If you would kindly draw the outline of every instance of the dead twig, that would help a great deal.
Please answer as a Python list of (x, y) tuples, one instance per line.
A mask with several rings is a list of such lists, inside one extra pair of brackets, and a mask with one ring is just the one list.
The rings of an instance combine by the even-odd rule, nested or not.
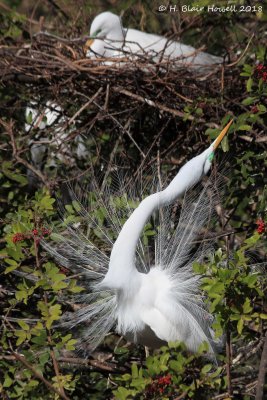
[(94, 95), (78, 110), (67, 122), (61, 129), (60, 131), (63, 131), (73, 123), (76, 119), (82, 112), (84, 110), (92, 103), (94, 102), (94, 101), (102, 91), (102, 90), (101, 86)]
[(238, 64), (241, 59), (243, 58), (249, 47), (251, 42), (255, 35), (255, 33), (253, 33), (248, 41), (248, 42), (244, 50), (238, 59), (234, 62), (230, 64), (226, 64), (226, 67), (229, 68), (234, 66)]
[(256, 395), (255, 400), (263, 400), (264, 398), (264, 387), (266, 374), (267, 366), (267, 331), (266, 331), (262, 353), (261, 358), (259, 369), (258, 379), (257, 384), (256, 391)]
[(50, 390), (56, 393), (61, 398), (65, 400), (70, 400), (70, 398), (64, 394), (55, 387), (46, 379), (27, 361), (25, 357), (15, 352), (13, 352), (13, 355), (15, 359), (19, 361), (28, 369), (32, 372), (35, 377), (43, 382), (48, 388)]
[[(128, 90), (118, 87), (113, 87), (112, 90), (121, 94), (123, 94), (136, 100), (143, 103), (147, 104), (152, 107), (156, 108), (162, 111), (167, 112), (173, 115), (178, 117), (183, 118), (185, 117), (185, 113), (175, 109), (172, 109), (162, 104), (161, 104), (149, 99), (133, 93)], [(190, 115), (186, 118), (189, 120), (194, 120), (194, 116)]]
[(28, 169), (32, 171), (35, 175), (39, 177), (39, 178), (47, 188), (51, 188), (48, 181), (42, 173), (25, 160), (19, 156), (19, 153), (15, 139), (13, 131), (13, 125), (12, 121), (9, 123), (5, 122), (4, 120), (0, 119), (0, 124), (5, 128), (7, 132), (10, 137), (13, 152), (13, 156), (17, 162), (23, 165)]

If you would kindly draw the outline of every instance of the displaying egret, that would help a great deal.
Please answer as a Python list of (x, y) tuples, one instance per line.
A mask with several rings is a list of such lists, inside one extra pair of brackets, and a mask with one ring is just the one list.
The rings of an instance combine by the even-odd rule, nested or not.
[[(166, 188), (145, 198), (132, 213), (118, 233), (116, 231), (121, 218), (120, 211), (114, 206), (115, 200), (105, 208), (116, 237), (109, 259), (103, 251), (103, 248), (92, 243), (79, 229), (78, 225), (69, 224), (67, 236), (58, 235), (59, 244), (54, 245), (47, 241), (42, 245), (64, 266), (75, 272), (80, 272), (90, 283), (90, 287), (86, 287), (86, 294), (81, 296), (80, 301), (83, 305), (79, 310), (69, 314), (66, 321), (67, 326), (74, 326), (82, 322), (86, 323), (83, 333), (83, 340), (87, 340), (92, 348), (96, 347), (110, 330), (115, 327), (116, 331), (132, 341), (152, 347), (158, 347), (169, 341), (183, 341), (190, 351), (196, 351), (203, 341), (208, 342), (210, 355), (214, 354), (220, 342), (215, 340), (211, 326), (213, 318), (206, 310), (199, 286), (202, 278), (193, 272), (192, 265), (193, 261), (201, 261), (207, 253), (206, 241), (194, 252), (194, 242), (210, 216), (210, 211), (213, 194), (209, 192), (207, 184), (196, 196), (190, 195), (190, 188), (197, 184), (210, 169), (215, 150), (228, 130), (232, 121), (230, 121), (217, 138), (206, 150), (185, 164)], [(155, 210), (160, 210), (157, 234), (155, 238), (154, 266), (145, 265), (145, 250), (140, 241), (141, 234), (148, 220)], [(88, 229), (96, 226), (108, 244), (112, 244), (112, 239), (107, 232), (107, 224), (100, 226), (90, 212), (78, 206), (79, 213), (88, 221)], [(185, 197), (179, 221), (176, 228), (170, 225), (169, 206), (185, 193)], [(93, 207), (103, 207), (103, 197), (101, 192), (92, 195), (97, 196)]]
[(176, 41), (169, 40), (162, 36), (157, 35), (144, 32), (134, 29), (127, 29), (122, 27), (120, 17), (110, 12), (103, 12), (95, 17), (91, 25), (90, 32), (91, 39), (87, 41), (86, 46), (88, 49), (87, 56), (116, 57), (123, 55), (140, 54), (146, 55), (154, 61), (162, 60), (173, 60), (177, 61), (177, 65), (197, 69), (201, 69), (213, 65), (223, 63), (223, 58), (214, 56), (205, 52), (201, 52), (190, 46), (182, 44)]

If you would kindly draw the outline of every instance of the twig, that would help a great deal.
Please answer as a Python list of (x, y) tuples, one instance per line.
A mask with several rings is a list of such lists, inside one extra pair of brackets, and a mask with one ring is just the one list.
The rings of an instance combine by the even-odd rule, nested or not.
[[(143, 158), (145, 158), (145, 155), (140, 147), (132, 136), (129, 130), (130, 129), (125, 129), (117, 119), (112, 115), (108, 113), (106, 113), (107, 117), (108, 117), (114, 121), (119, 127), (124, 132), (127, 134), (134, 144), (139, 151)], [(99, 104), (94, 101), (94, 103), (98, 108), (104, 112), (105, 112), (104, 110)]]
[[(183, 118), (185, 117), (185, 113), (182, 112), (178, 110), (172, 109), (164, 105), (151, 100), (141, 96), (133, 93), (125, 89), (118, 87), (113, 87), (112, 90), (121, 94), (123, 94), (134, 99), (138, 101), (149, 105), (160, 110), (167, 112), (175, 116), (177, 116)], [(190, 115), (186, 117), (189, 120), (194, 120), (194, 116)]]
[(87, 108), (90, 104), (94, 102), (94, 101), (98, 96), (101, 92), (102, 91), (102, 87), (100, 87), (94, 95), (90, 98), (88, 102), (87, 102), (74, 114), (60, 130), (61, 131), (63, 131), (68, 127), (74, 122), (78, 115), (80, 115), (83, 110)]
[(64, 10), (53, 0), (47, 0), (47, 2), (51, 4), (58, 12), (62, 14), (63, 17), (67, 20), (71, 19), (70, 18)]
[[(50, 348), (50, 353), (53, 364), (54, 370), (56, 375), (57, 381), (62, 398), (66, 397), (65, 393), (64, 388), (60, 379), (60, 373), (59, 368), (53, 347), (50, 329), (46, 328), (47, 334), (48, 343)], [(41, 265), (39, 255), (39, 243), (38, 243), (36, 238), (34, 238), (34, 242), (35, 256), (37, 269), (39, 269), (40, 271)], [(48, 305), (48, 301), (46, 292), (44, 291), (43, 297), (45, 303), (47, 307)], [(36, 217), (35, 219), (35, 225), (37, 224)]]
[(243, 52), (238, 59), (234, 62), (230, 64), (226, 64), (226, 66), (227, 68), (232, 67), (238, 64), (239, 62), (244, 56), (248, 49), (253, 38), (255, 34), (253, 33), (250, 38)]
[(57, 41), (70, 44), (71, 43), (81, 43), (85, 41), (85, 40), (89, 38), (89, 35), (85, 35), (81, 37), (73, 38), (64, 38), (46, 31), (42, 31), (41, 29), (41, 31), (34, 34), (33, 37), (43, 36), (46, 37), (53, 39), (54, 39)]
[(226, 336), (226, 354), (227, 360), (226, 365), (227, 383), (228, 392), (229, 398), (232, 398), (232, 392), (231, 373), (231, 337), (229, 329), (227, 329)]
[(129, 118), (126, 123), (122, 132), (122, 135), (121, 133), (116, 141), (112, 151), (110, 155), (109, 161), (102, 183), (100, 191), (102, 193), (104, 189), (106, 182), (107, 179), (110, 173), (110, 170), (116, 153), (119, 145), (122, 140), (123, 134), (128, 128), (130, 124), (130, 118)]
[(263, 342), (263, 341), (258, 339), (254, 341), (251, 341), (248, 345), (243, 347), (239, 349), (239, 351), (237, 355), (232, 361), (232, 365), (239, 364), (240, 364), (241, 360), (243, 362), (248, 359), (253, 355), (257, 353), (258, 353), (262, 346)]
[(267, 365), (267, 330), (266, 332), (264, 342), (259, 369), (258, 379), (256, 391), (256, 395), (255, 400), (263, 400), (264, 392), (264, 388), (265, 380)]
[(14, 357), (19, 361), (28, 369), (33, 373), (35, 377), (42, 381), (51, 391), (53, 391), (63, 399), (66, 400), (70, 400), (70, 398), (61, 392), (55, 387), (46, 379), (30, 364), (28, 362), (25, 357), (15, 352), (13, 352)]
[[(13, 9), (12, 9), (6, 4), (2, 2), (0, 2), (0, 8), (1, 8), (6, 11), (9, 12), (15, 13), (16, 15), (20, 16), (22, 15), (18, 13)], [(39, 21), (31, 19), (26, 17), (26, 20), (31, 24), (33, 24), (39, 26)], [(25, 14), (24, 17), (25, 19)]]
[[(212, 236), (200, 239), (201, 240), (192, 241), (191, 244), (204, 243), (202, 242), (211, 241), (217, 239), (234, 234), (237, 232), (239, 232), (239, 230), (231, 230), (233, 231), (224, 232), (224, 233)], [(244, 231), (246, 229), (245, 227)]]
[(259, 137), (255, 139), (246, 135), (240, 135), (239, 138), (248, 142), (252, 142), (255, 141), (257, 143), (262, 143), (267, 142), (267, 136)]
[(147, 152), (139, 167), (138, 168), (135, 173), (134, 176), (137, 176), (140, 170), (142, 169), (145, 162), (152, 149), (157, 142), (160, 137), (165, 129), (166, 129), (170, 122), (170, 119), (168, 119), (167, 122), (159, 132), (156, 136)]
[[(226, 359), (227, 357), (226, 364), (227, 384), (227, 386), (229, 398), (232, 398), (232, 391), (231, 372), (232, 356), (231, 339), (231, 335), (230, 331), (229, 326), (227, 326), (226, 331)], [(227, 261), (227, 268), (229, 268), (230, 243), (229, 236), (230, 235), (226, 236), (226, 241)], [(221, 210), (221, 220), (224, 227), (225, 225), (225, 218), (222, 208)]]
[[(104, 371), (115, 374), (121, 373), (125, 373), (126, 369), (122, 367), (118, 368), (116, 364), (109, 363), (101, 361), (94, 359), (86, 359), (75, 357), (67, 357), (61, 356), (56, 360), (61, 364), (70, 364), (87, 367), (93, 367), (99, 371)], [(18, 358), (14, 353), (11, 355), (0, 355), (0, 360), (13, 361), (17, 360)], [(56, 389), (53, 385), (53, 390)]]
[(46, 187), (50, 188), (49, 182), (41, 172), (33, 167), (32, 165), (25, 160), (20, 157), (19, 154), (13, 131), (13, 125), (12, 120), (9, 124), (0, 118), (0, 123), (7, 131), (10, 137), (13, 153), (13, 157), (14, 157), (16, 161), (23, 165), (28, 169), (32, 171), (36, 176), (38, 176), (43, 183)]
[(172, 400), (180, 400), (184, 399), (187, 394), (187, 392), (183, 392), (182, 394), (177, 397), (176, 397)]

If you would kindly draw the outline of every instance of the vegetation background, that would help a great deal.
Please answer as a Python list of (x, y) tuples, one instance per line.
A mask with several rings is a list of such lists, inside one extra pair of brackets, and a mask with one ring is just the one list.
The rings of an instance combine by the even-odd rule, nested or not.
[[(266, 127), (267, 63), (266, 40), (267, 6), (265, 0), (217, 1), (175, 1), (176, 11), (171, 12), (166, 1), (166, 11), (159, 12), (160, 1), (18, 0), (0, 2), (0, 147), (1, 169), (0, 221), (1, 239), (0, 263), (1, 273), (0, 297), (1, 319), (0, 362), (0, 394), (2, 399), (133, 399), (265, 399), (264, 384), (267, 365), (265, 264), (266, 260)], [(109, 185), (109, 176), (117, 164), (135, 182), (143, 169), (149, 179), (151, 168), (169, 180), (182, 164), (206, 147), (231, 117), (234, 121), (213, 168), (226, 165), (224, 200), (218, 210), (218, 223), (211, 233), (218, 236), (216, 254), (204, 265), (194, 265), (195, 271), (204, 275), (203, 286), (208, 305), (215, 316), (214, 328), (218, 335), (225, 334), (226, 346), (218, 357), (218, 366), (212, 365), (204, 356), (205, 344), (196, 356), (188, 354), (181, 344), (172, 344), (146, 357), (142, 347), (129, 344), (112, 333), (97, 350), (90, 355), (85, 346), (80, 353), (75, 352), (77, 333), (63, 331), (55, 325), (63, 312), (75, 308), (70, 296), (82, 290), (82, 282), (67, 269), (51, 260), (41, 246), (40, 241), (51, 236), (51, 225), (63, 229), (58, 217), (55, 197), (58, 192), (66, 193), (64, 182), (81, 182), (89, 186), (93, 176), (99, 176), (100, 185)], [(159, 34), (199, 48), (203, 46), (209, 53), (224, 56), (226, 64), (216, 71), (200, 76), (184, 69), (160, 68), (147, 59), (140, 59), (120, 67), (95, 64), (86, 58), (84, 48), (91, 22), (95, 15), (106, 10), (122, 15), (124, 26)], [(212, 3), (218, 6), (235, 5), (238, 11), (208, 13), (207, 6)], [(64, 221), (80, 222), (74, 203), (65, 207), (68, 214)], [(100, 226), (105, 223), (105, 211), (95, 205), (91, 211)], [(181, 12), (181, 5), (205, 6), (202, 12)], [(148, 243), (154, 230), (148, 226), (142, 238)], [(93, 240), (100, 241), (101, 235), (96, 230), (91, 232)], [(57, 117), (50, 121), (47, 112), (50, 108)]]

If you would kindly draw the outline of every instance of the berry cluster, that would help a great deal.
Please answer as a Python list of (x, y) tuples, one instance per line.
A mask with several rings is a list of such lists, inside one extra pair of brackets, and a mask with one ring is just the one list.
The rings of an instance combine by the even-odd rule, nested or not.
[(13, 235), (12, 239), (13, 243), (16, 243), (24, 240), (25, 238), (25, 234), (21, 233), (17, 233)]
[(255, 114), (259, 112), (260, 111), (257, 105), (255, 105), (251, 107), (251, 113)]
[(27, 239), (34, 240), (36, 240), (37, 244), (41, 241), (40, 240), (46, 236), (49, 236), (51, 233), (52, 232), (48, 229), (43, 227), (39, 229), (39, 230), (35, 228), (31, 232), (23, 233), (15, 233), (12, 238), (12, 242), (15, 243), (20, 242)]
[(266, 66), (262, 64), (258, 64), (260, 65), (256, 66), (255, 70), (255, 74), (258, 79), (262, 79), (265, 82), (267, 82), (267, 66)]
[(265, 223), (262, 218), (258, 219), (256, 222), (257, 227), (257, 231), (260, 235), (261, 234), (265, 232)]
[(158, 394), (163, 394), (164, 392), (171, 383), (172, 381), (171, 375), (169, 374), (165, 376), (161, 376), (157, 378), (147, 387), (146, 392), (146, 398), (150, 398)]

